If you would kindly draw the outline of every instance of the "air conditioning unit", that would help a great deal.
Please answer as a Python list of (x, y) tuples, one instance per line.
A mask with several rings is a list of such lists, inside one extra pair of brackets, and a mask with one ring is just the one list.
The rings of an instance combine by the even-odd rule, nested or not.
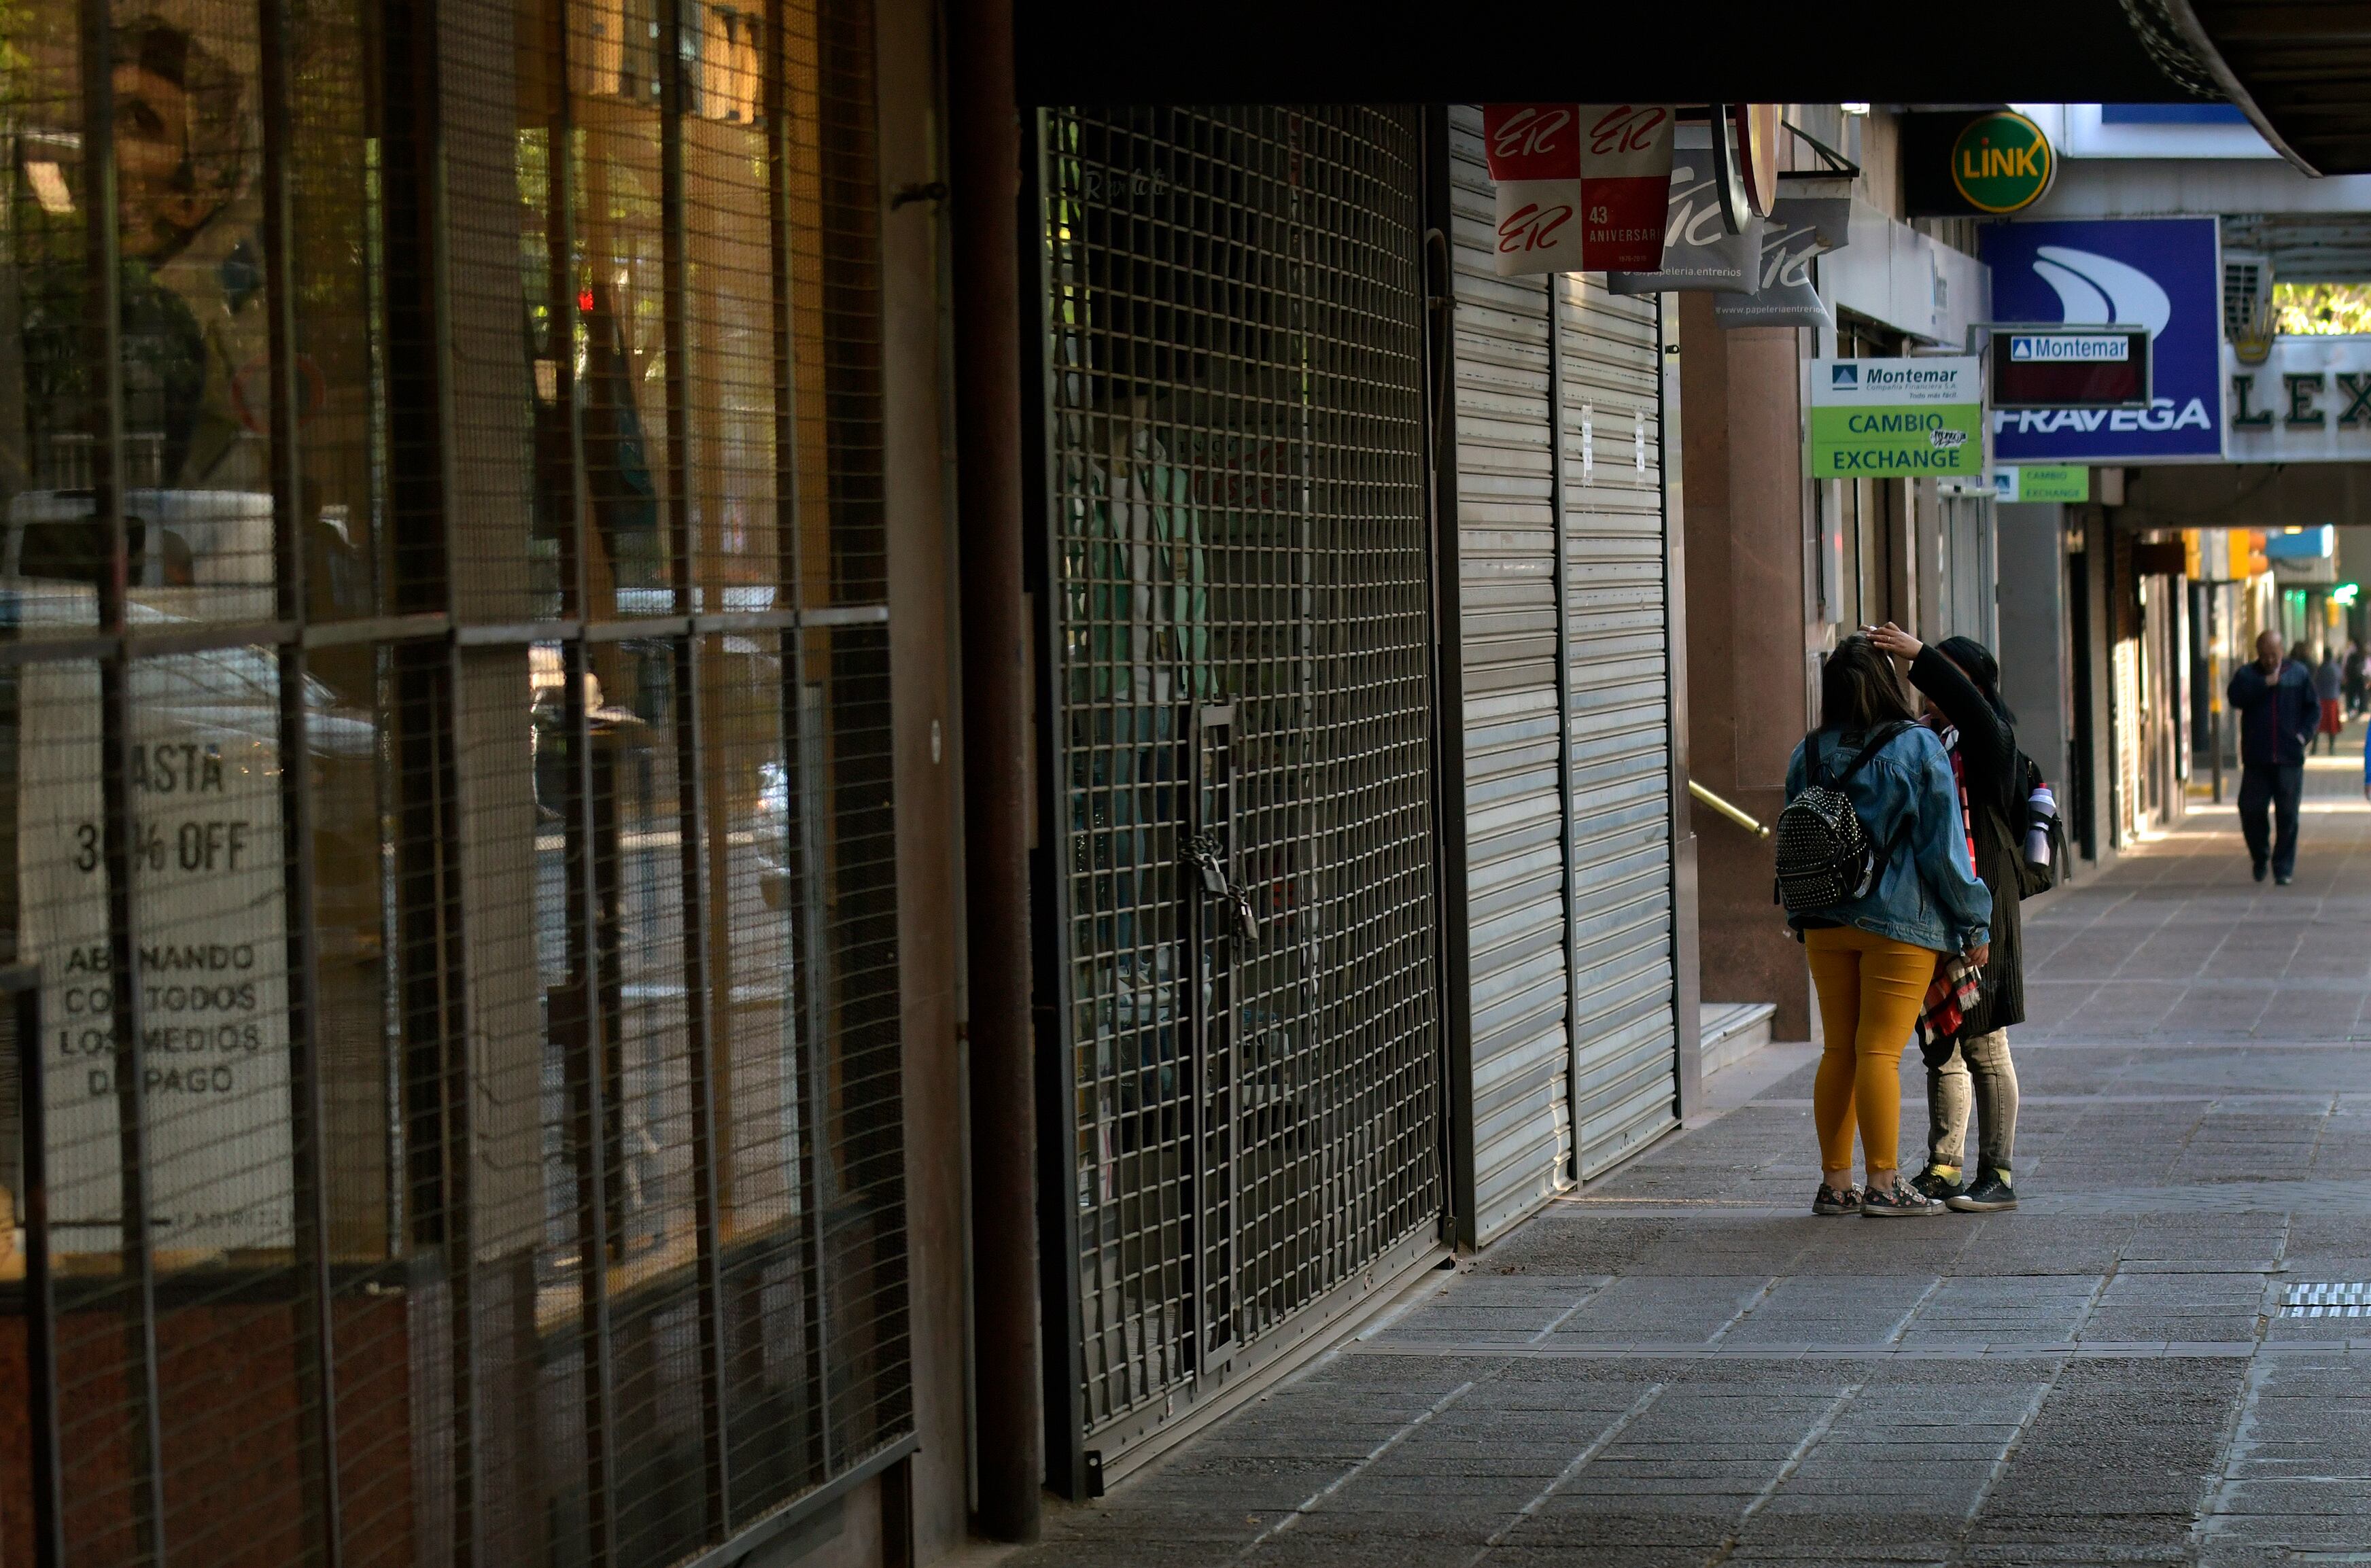
[(2261, 365), (2269, 357), (2277, 321), (2273, 301), (2273, 271), (2270, 256), (2225, 252), (2223, 262), (2223, 305), (2225, 334), (2241, 364)]

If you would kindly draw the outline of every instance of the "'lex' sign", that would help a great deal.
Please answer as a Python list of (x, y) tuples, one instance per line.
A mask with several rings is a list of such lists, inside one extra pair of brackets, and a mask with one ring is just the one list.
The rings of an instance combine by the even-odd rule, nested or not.
[(1995, 456), (2003, 463), (2219, 461), (2224, 450), (2218, 227), (2215, 218), (2021, 223), (1991, 225), (1982, 231), (1981, 250), (1993, 276), (1992, 318), (2003, 322), (2134, 327), (2145, 330), (2152, 397), (2146, 409), (2076, 406), (1995, 409), (1992, 414)]
[(2229, 452), (2234, 462), (2371, 461), (2371, 337), (2356, 335), (2281, 335), (2274, 337), (2267, 361), (2257, 366), (2242, 365), (2232, 352), (2227, 363)]

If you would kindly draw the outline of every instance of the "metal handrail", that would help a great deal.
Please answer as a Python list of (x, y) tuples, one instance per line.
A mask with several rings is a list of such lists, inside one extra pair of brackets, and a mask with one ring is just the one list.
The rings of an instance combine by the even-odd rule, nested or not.
[(1691, 778), (1687, 786), (1691, 796), (1761, 838), (1767, 839), (1772, 836), (1772, 829), (1736, 806)]

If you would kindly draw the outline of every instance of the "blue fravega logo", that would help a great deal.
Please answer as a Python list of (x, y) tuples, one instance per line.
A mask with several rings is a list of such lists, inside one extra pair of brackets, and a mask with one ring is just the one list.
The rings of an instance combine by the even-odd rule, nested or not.
[(2165, 329), (2174, 314), (2169, 294), (2157, 281), (2137, 268), (2102, 254), (2065, 247), (2045, 245), (2037, 247), (2031, 268), (2059, 297), (2063, 321), (2070, 325), (2122, 325), (2145, 327), (2152, 340)]
[[(2166, 287), (2135, 266), (2095, 252), (2061, 246), (2037, 246), (2031, 270), (2057, 294), (2062, 320), (2070, 325), (2118, 325), (2144, 327), (2152, 341), (2167, 329), (2176, 311)], [(2164, 432), (2188, 429), (2213, 430), (2203, 400), (2193, 396), (2179, 408), (2171, 398), (2157, 398), (2149, 409), (2032, 409), (1993, 412), (1995, 432)], [(2122, 339), (2063, 339), (2061, 344), (2084, 344), (2088, 352), (2072, 352), (2064, 348), (2048, 357), (2088, 360), (2121, 358)], [(2091, 347), (2114, 343), (2120, 348)]]
[(1993, 272), (1992, 310), (1996, 319), (2060, 329), (2029, 334), (2028, 354), (2064, 363), (2113, 362), (2113, 326), (2153, 340), (2149, 352), (2152, 400), (2149, 408), (1988, 409), (1998, 460), (2006, 464), (2060, 464), (2172, 457), (2219, 457), (2223, 448), (2220, 285), (2213, 218), (2079, 220), (1985, 226), (1980, 248)]

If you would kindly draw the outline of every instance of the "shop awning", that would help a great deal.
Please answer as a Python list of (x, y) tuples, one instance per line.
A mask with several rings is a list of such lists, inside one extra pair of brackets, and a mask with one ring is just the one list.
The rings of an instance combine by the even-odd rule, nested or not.
[(2329, 175), (2371, 172), (2371, 4), (2359, 0), (2159, 0), (2202, 63), (2276, 147), (2308, 172)]
[(1017, 82), (1024, 103), (1391, 102), (1622, 100), (1986, 104), (2014, 101), (2152, 102), (2192, 99), (2160, 66), (2117, 0), (2001, 0), (1975, 8), (1878, 0), (1834, 0), (1812, 8), (1720, 0), (1661, 6), (1602, 0), (1499, 0), (1486, 7), (1401, 0), (1206, 0), (1186, 6), (1128, 0), (1015, 0)]

